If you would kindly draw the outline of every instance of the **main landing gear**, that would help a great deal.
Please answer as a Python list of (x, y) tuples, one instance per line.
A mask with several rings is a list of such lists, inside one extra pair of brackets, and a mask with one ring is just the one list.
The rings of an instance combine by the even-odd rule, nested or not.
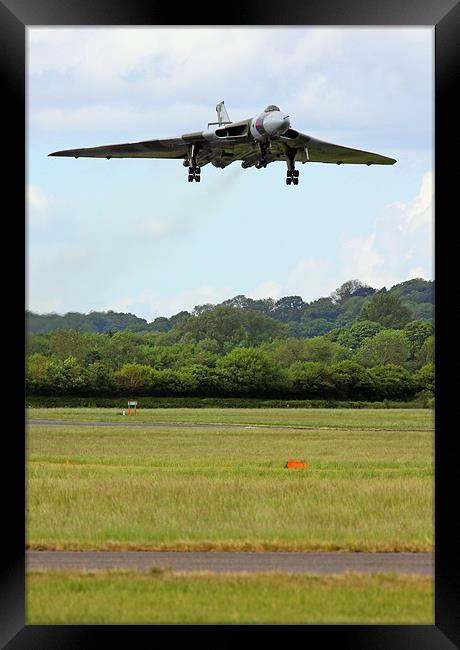
[(194, 182), (192, 181), (201, 182), (201, 168), (197, 164), (197, 156), (200, 148), (197, 144), (192, 144), (189, 150), (187, 159), (183, 161), (184, 166), (188, 167), (188, 182)]
[(201, 168), (199, 167), (189, 167), (188, 174), (188, 182), (194, 182), (192, 181), (200, 182), (201, 178), (200, 173), (201, 175)]
[(286, 159), (287, 165), (286, 184), (289, 185), (293, 184), (298, 186), (299, 182), (299, 171), (295, 169), (295, 162), (296, 150), (286, 146)]
[(286, 184), (288, 185), (292, 184), (297, 185), (299, 184), (299, 171), (297, 170), (289, 170), (287, 171)]

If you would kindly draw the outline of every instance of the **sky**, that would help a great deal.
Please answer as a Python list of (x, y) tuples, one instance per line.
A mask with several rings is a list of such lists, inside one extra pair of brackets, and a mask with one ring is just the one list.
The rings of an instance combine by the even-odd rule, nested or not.
[[(27, 308), (39, 314), (114, 310), (133, 313), (149, 321), (206, 303), (218, 303), (239, 294), (259, 298), (299, 295), (308, 302), (327, 295), (346, 281), (354, 278), (380, 289), (416, 277), (433, 280), (434, 255), (433, 228), (433, 135), (434, 87), (433, 28), (217, 28), (98, 28), (28, 27), (27, 32)], [(216, 118), (215, 105), (223, 99), (232, 121), (253, 117), (273, 103), (289, 114), (292, 127), (319, 139), (396, 158), (394, 166), (299, 164), (300, 185), (285, 185), (286, 164), (276, 162), (261, 170), (242, 170), (238, 161), (223, 170), (206, 165), (200, 183), (189, 183), (181, 160), (48, 158), (50, 151), (169, 137), (203, 129)]]

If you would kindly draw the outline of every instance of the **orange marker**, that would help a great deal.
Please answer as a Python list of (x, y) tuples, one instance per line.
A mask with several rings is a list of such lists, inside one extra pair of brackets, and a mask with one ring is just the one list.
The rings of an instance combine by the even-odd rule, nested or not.
[(287, 461), (285, 468), (292, 469), (308, 469), (308, 464), (297, 460), (293, 461)]

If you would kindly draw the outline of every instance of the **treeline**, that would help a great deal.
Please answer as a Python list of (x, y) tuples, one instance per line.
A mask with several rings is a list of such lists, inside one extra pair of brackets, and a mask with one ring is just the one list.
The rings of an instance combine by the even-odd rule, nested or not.
[[(301, 338), (309, 338), (322, 335), (338, 327), (350, 327), (357, 319), (364, 305), (369, 303), (371, 297), (377, 293), (386, 293), (398, 299), (401, 305), (400, 313), (394, 314), (387, 327), (397, 327), (401, 321), (421, 320), (433, 323), (434, 297), (434, 282), (417, 278), (393, 286), (387, 291), (385, 287), (379, 291), (357, 280), (350, 280), (337, 289), (329, 296), (320, 298), (311, 302), (306, 302), (299, 296), (287, 296), (278, 300), (268, 299), (251, 299), (241, 294), (223, 302), (220, 306), (252, 311), (286, 325), (290, 336)], [(150, 323), (134, 315), (114, 312), (91, 312), (87, 315), (76, 312), (70, 312), (64, 315), (26, 313), (27, 330), (29, 334), (44, 333), (57, 329), (72, 329), (83, 332), (110, 333), (122, 331), (167, 333), (171, 331), (178, 325), (187, 321), (193, 322), (193, 318), (214, 309), (219, 305), (205, 304), (196, 306), (192, 312), (182, 311), (170, 317), (159, 317)]]
[(412, 320), (400, 297), (391, 292), (375, 292), (365, 300), (353, 326), (334, 328), (324, 335), (310, 338), (293, 337), (288, 326), (256, 310), (230, 305), (221, 305), (201, 311), (179, 322), (168, 332), (110, 332), (101, 334), (64, 329), (29, 336), (26, 384), (28, 395), (121, 396), (189, 396), (233, 398), (313, 399), (381, 401), (390, 399), (407, 400), (418, 398), (427, 404), (432, 402), (434, 387), (434, 326), (425, 320)]
[(158, 370), (143, 364), (129, 363), (114, 371), (101, 362), (96, 362), (85, 368), (80, 366), (73, 357), (64, 360), (48, 359), (39, 353), (29, 358), (27, 378), (27, 393), (33, 395), (70, 395), (159, 396), (268, 397), (283, 399), (324, 399), (369, 401), (390, 399), (407, 400), (424, 393), (427, 399), (431, 398), (434, 387), (434, 364), (427, 364), (412, 374), (403, 368), (391, 363), (367, 368), (350, 360), (329, 364), (318, 362), (296, 362), (286, 369), (271, 359), (262, 350), (237, 348), (219, 360), (215, 368), (199, 365), (188, 366), (177, 370)]

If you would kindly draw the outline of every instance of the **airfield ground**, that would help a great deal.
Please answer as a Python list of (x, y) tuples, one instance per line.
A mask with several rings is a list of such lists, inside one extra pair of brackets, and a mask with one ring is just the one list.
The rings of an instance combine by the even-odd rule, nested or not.
[(351, 573), (338, 576), (320, 576), (277, 573), (242, 574), (182, 573), (155, 571), (149, 574), (127, 571), (79, 572), (33, 572), (28, 576), (27, 623), (32, 624), (237, 624), (249, 623), (270, 624), (344, 623), (349, 624), (434, 624), (432, 578), (419, 576)]
[[(108, 426), (29, 424), (27, 435), (27, 543), (29, 549), (68, 550), (152, 550), (433, 551), (433, 412), (428, 410), (236, 409), (153, 409), (129, 418), (112, 409), (29, 409), (28, 418), (108, 422)], [(163, 572), (152, 574), (100, 572), (90, 574), (49, 571), (28, 574), (28, 623), (51, 622), (146, 622), (135, 603), (162, 600), (164, 606), (151, 622), (210, 622), (272, 622), (316, 622), (433, 622), (431, 577), (344, 574), (331, 583), (327, 576), (297, 576), (293, 582), (288, 574), (253, 574), (249, 576)], [(109, 604), (110, 584), (126, 591), (129, 582), (133, 605), (126, 609), (129, 621)], [(287, 470), (284, 466), (288, 459), (300, 459), (308, 463), (308, 470)], [(75, 595), (75, 607), (64, 611), (59, 604), (70, 589)], [(319, 604), (317, 610), (309, 605), (310, 596)], [(175, 423), (209, 426), (174, 427)], [(321, 611), (322, 598), (331, 604)], [(235, 607), (224, 607), (223, 602), (233, 602)]]

